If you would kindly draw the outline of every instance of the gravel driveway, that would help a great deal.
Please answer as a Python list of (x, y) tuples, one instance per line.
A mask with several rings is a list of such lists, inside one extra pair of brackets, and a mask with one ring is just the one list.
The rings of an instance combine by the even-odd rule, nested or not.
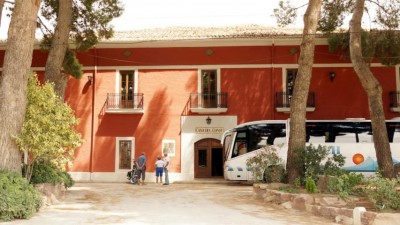
[(220, 225), (236, 225), (240, 224), (247, 225), (259, 225), (266, 224), (270, 225), (293, 224), (299, 225), (318, 224), (336, 224), (331, 221), (292, 210), (284, 210), (274, 206), (270, 206), (261, 201), (252, 198), (252, 186), (233, 184), (173, 184), (166, 186), (153, 183), (149, 183), (143, 186), (132, 185), (127, 183), (77, 183), (69, 191), (65, 199), (58, 204), (46, 207), (29, 220), (22, 220), (4, 223), (4, 225), (19, 224), (39, 225), (90, 224), (124, 224), (147, 225), (209, 225), (213, 224)]

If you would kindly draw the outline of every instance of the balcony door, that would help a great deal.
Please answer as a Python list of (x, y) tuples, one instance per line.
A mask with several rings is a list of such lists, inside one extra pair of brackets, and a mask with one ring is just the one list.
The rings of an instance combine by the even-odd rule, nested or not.
[(288, 69), (286, 75), (286, 95), (283, 95), (284, 99), (283, 100), (284, 105), (290, 107), (290, 104), (293, 93), (295, 82), (295, 81), (297, 74), (298, 70), (296, 69)]
[(120, 98), (120, 107), (125, 108), (133, 108), (134, 104), (134, 71), (121, 71), (120, 74), (120, 91), (121, 89)]
[(203, 70), (202, 73), (202, 79), (201, 81), (203, 107), (206, 108), (216, 108), (218, 103), (217, 102), (217, 71), (215, 70)]

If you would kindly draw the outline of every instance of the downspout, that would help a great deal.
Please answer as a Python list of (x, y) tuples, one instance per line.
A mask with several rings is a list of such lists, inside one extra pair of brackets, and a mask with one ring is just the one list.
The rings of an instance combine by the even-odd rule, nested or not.
[(90, 153), (90, 181), (92, 181), (93, 165), (93, 157), (94, 139), (94, 111), (95, 93), (95, 89), (97, 70), (97, 51), (95, 46), (94, 49), (94, 69), (92, 85), (91, 85), (92, 90), (91, 109), (91, 134)]
[(277, 107), (275, 105), (275, 90), (273, 82), (274, 72), (274, 42), (274, 38), (272, 38), (271, 55), (271, 75), (270, 82), (271, 88), (270, 88), (272, 92), (272, 101), (274, 105), (273, 104), (272, 111), (272, 119), (275, 119), (275, 109), (273, 108)]

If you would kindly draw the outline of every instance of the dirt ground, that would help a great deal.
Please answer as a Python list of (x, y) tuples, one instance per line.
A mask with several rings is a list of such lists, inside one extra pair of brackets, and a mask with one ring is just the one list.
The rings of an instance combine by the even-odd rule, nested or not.
[(31, 225), (88, 224), (123, 224), (146, 225), (203, 225), (207, 224), (230, 225), (259, 225), (263, 224), (274, 225), (281, 225), (336, 224), (331, 221), (292, 210), (289, 211), (268, 205), (259, 200), (253, 199), (252, 186), (235, 184), (173, 184), (166, 186), (153, 183), (149, 183), (143, 186), (132, 185), (128, 183), (77, 183), (69, 191), (65, 199), (60, 203), (46, 207), (29, 220), (19, 220), (2, 224), (7, 225), (27, 224)]

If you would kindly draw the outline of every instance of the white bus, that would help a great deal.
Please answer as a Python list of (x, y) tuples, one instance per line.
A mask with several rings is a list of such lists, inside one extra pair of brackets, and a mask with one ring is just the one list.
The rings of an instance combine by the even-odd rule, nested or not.
[[(342, 154), (346, 159), (343, 168), (350, 171), (366, 173), (376, 172), (377, 166), (377, 161), (373, 142), (371, 124), (370, 120), (358, 119), (348, 119), (344, 120), (306, 120), (306, 142), (316, 147), (317, 145), (328, 146), (331, 154)], [(223, 146), (225, 159), (224, 166), (224, 178), (227, 180), (252, 180), (253, 176), (250, 170), (246, 165), (247, 159), (256, 155), (257, 150), (268, 145), (275, 146), (278, 151), (279, 156), (286, 162), (289, 136), (289, 120), (266, 120), (244, 123), (224, 132), (221, 141)], [(400, 119), (394, 119), (386, 121), (389, 140), (394, 164), (400, 162)]]

